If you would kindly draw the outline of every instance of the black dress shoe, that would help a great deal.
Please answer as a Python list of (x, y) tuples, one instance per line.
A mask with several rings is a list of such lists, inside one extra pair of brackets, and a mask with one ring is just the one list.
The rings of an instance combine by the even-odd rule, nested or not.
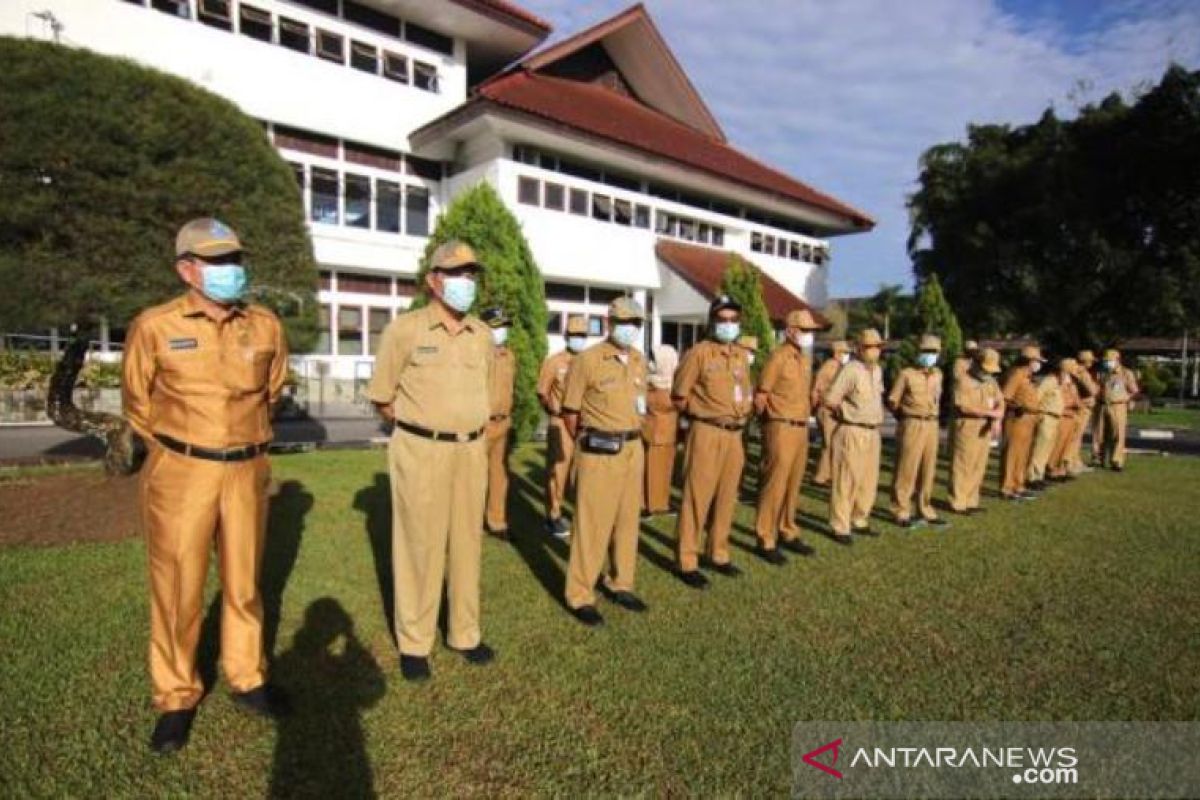
[(776, 548), (767, 549), (759, 545), (755, 547), (755, 553), (759, 558), (768, 563), (776, 566), (780, 566), (786, 564), (787, 558)]
[(485, 526), (487, 533), (491, 536), (501, 541), (507, 541), (510, 539), (509, 528), (504, 528), (494, 529), (488, 526)]
[(461, 655), (468, 663), (479, 666), (485, 665), (491, 662), (495, 657), (495, 652), (488, 644), (481, 643), (472, 648), (466, 649), (450, 648)]
[(627, 610), (638, 613), (645, 612), (648, 607), (638, 596), (631, 592), (622, 590), (623, 591), (606, 591), (605, 594), (609, 600)]
[(710, 569), (725, 577), (733, 578), (742, 575), (741, 570), (732, 563), (728, 563), (719, 564), (709, 561), (705, 565)]
[(853, 543), (853, 537), (849, 534), (835, 534), (833, 536), (834, 541), (843, 546), (851, 546)]
[(895, 525), (903, 529), (911, 529), (915, 526), (911, 519), (900, 519), (895, 521)]
[(286, 694), (280, 689), (269, 684), (264, 684), (246, 692), (235, 693), (231, 696), (235, 704), (244, 710), (262, 717), (271, 718), (280, 718), (288, 715), (291, 710), (290, 702)]
[(1123, 472), (1124, 470), (1123, 464), (1112, 464), (1112, 471), (1117, 472)]
[(160, 715), (157, 720), (150, 741), (150, 748), (157, 754), (164, 755), (173, 753), (183, 748), (188, 742), (190, 731), (196, 712), (195, 708), (166, 712)]
[(880, 534), (868, 527), (868, 528), (853, 529), (853, 535), (872, 537), (878, 537)]
[(604, 619), (594, 606), (586, 605), (570, 610), (571, 614), (580, 622), (589, 627), (594, 627), (604, 624)]
[(806, 556), (810, 556), (815, 555), (815, 549), (797, 537), (796, 539), (781, 540), (781, 546), (786, 549), (799, 555)]
[(698, 570), (680, 571), (676, 574), (683, 583), (691, 588), (698, 589), (707, 589), (709, 585), (708, 579)]
[(407, 655), (402, 654), (400, 658), (400, 667), (402, 676), (406, 681), (413, 682), (419, 682), (429, 680), (431, 675), (428, 658), (419, 656)]

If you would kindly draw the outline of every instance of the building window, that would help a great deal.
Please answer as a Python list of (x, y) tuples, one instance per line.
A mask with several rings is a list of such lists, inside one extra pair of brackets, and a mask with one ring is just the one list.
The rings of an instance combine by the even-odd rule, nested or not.
[(600, 337), (604, 336), (604, 317), (596, 315), (590, 315), (588, 318), (588, 336)]
[(368, 311), (368, 345), (369, 347), (368, 354), (373, 355), (378, 352), (379, 342), (383, 332), (391, 320), (391, 313), (389, 309), (383, 308), (370, 308)]
[(592, 194), (592, 217), (597, 220), (606, 221), (611, 221), (612, 215), (612, 199), (606, 196), (597, 194)]
[(328, 291), (332, 289), (332, 274), (330, 271), (322, 270), (319, 272), (318, 287), (321, 290)]
[(295, 178), (302, 194), (306, 188), (305, 167), (303, 164), (289, 161), (288, 163), (292, 170)]
[(151, 0), (151, 6), (158, 11), (183, 19), (191, 20), (190, 10), (188, 0)]
[(558, 160), (553, 156), (540, 152), (538, 162), (541, 168), (553, 171), (558, 171)]
[(626, 296), (626, 291), (619, 289), (610, 289), (598, 287), (590, 287), (589, 292), (589, 302), (593, 304), (606, 305), (610, 303), (618, 298)]
[(671, 219), (669, 215), (664, 212), (660, 211), (656, 213), (655, 226), (655, 232), (659, 234), (669, 234), (671, 227)]
[(800, 247), (798, 242), (792, 241), (789, 245), (789, 257), (793, 260), (800, 260)]
[(306, 54), (310, 53), (310, 36), (308, 26), (301, 22), (280, 16), (279, 23), (279, 44), (289, 49)]
[(545, 283), (545, 295), (547, 300), (563, 302), (582, 303), (586, 302), (586, 288), (578, 285), (549, 282)]
[(563, 314), (560, 312), (548, 311), (547, 334), (561, 334), (563, 330)]
[(266, 42), (271, 43), (273, 36), (273, 24), (271, 14), (264, 10), (248, 5), (242, 4), (239, 9), (239, 33)]
[(384, 53), (383, 74), (386, 78), (406, 84), (409, 82), (407, 57), (386, 51)]
[(697, 239), (699, 242), (707, 244), (709, 242), (710, 234), (710, 226), (701, 222), (697, 229)]
[(442, 162), (428, 159), (424, 159), (411, 155), (406, 157), (405, 161), (408, 174), (413, 175), (427, 180), (438, 181), (443, 177)]
[(404, 24), (404, 38), (408, 41), (446, 55), (453, 56), (454, 52), (454, 43), (453, 39), (409, 21)]
[(412, 278), (406, 278), (399, 277), (395, 278), (396, 294), (401, 297), (414, 297), (416, 294), (416, 281)]
[(650, 225), (650, 210), (649, 206), (638, 204), (635, 208), (634, 221), (634, 225), (639, 228), (649, 229)]
[(679, 228), (678, 236), (681, 238), (688, 241), (696, 241), (696, 224), (693, 220), (687, 219), (680, 219), (678, 224)]
[(539, 161), (538, 152), (535, 150), (526, 146), (518, 145), (514, 145), (513, 150), (513, 160), (533, 166), (538, 166)]
[(229, 0), (198, 0), (198, 20), (207, 25), (231, 32), (233, 28)]
[(396, 182), (376, 180), (375, 209), (375, 229), (383, 232), (400, 233), (400, 216), (401, 194), (400, 185)]
[(371, 275), (362, 275), (339, 272), (338, 279), (339, 291), (366, 294), (388, 296), (392, 295), (391, 286), (391, 278), (387, 277)]
[(632, 204), (626, 200), (616, 199), (613, 204), (614, 216), (614, 221), (618, 224), (628, 226), (632, 224)]
[(344, 161), (393, 172), (401, 172), (402, 155), (397, 151), (349, 142), (343, 142)]
[(317, 33), (317, 55), (321, 58), (335, 62), (339, 64), (344, 64), (344, 40), (342, 36), (318, 28)]
[(763, 250), (764, 253), (770, 255), (774, 255), (775, 251), (775, 237), (768, 235), (764, 237)]
[(405, 211), (406, 209), (405, 231), (408, 235), (417, 236), (429, 236), (430, 208), (430, 199), (428, 190), (420, 187), (408, 186), (406, 192)]
[(724, 228), (715, 225), (712, 229), (712, 237), (711, 242), (713, 246), (722, 247), (724, 244)]
[(378, 51), (374, 46), (358, 41), (351, 41), (350, 64), (353, 68), (372, 74), (379, 74), (379, 62)]
[(523, 204), (532, 205), (536, 206), (540, 204), (540, 182), (532, 178), (521, 176), (518, 180), (518, 201)]
[(546, 182), (544, 185), (544, 207), (548, 209), (560, 211), (564, 210), (565, 206), (565, 188), (560, 184)]
[(584, 190), (572, 188), (570, 191), (570, 207), (569, 209), (572, 214), (583, 215), (587, 215), (589, 210), (588, 193)]
[(295, 3), (336, 17), (338, 13), (338, 0), (291, 0)]
[(369, 177), (347, 173), (344, 177), (345, 195), (345, 224), (350, 227), (365, 228), (370, 228), (371, 196), (371, 181)]
[(335, 159), (339, 158), (339, 146), (338, 139), (280, 125), (274, 125), (274, 144), (280, 148), (294, 150), (327, 158)]
[(751, 240), (750, 247), (753, 252), (763, 252), (763, 237), (761, 233), (753, 232), (751, 235)]
[(401, 34), (401, 24), (398, 18), (365, 6), (353, 0), (343, 0), (343, 16), (346, 20), (399, 39)]
[(358, 307), (349, 307), (343, 306), (338, 308), (337, 320), (338, 326), (338, 355), (345, 356), (360, 356), (362, 352), (362, 309)]
[(437, 68), (432, 65), (417, 61), (413, 61), (413, 83), (417, 88), (436, 93), (439, 91)]
[(332, 355), (331, 310), (329, 304), (321, 304), (318, 308), (318, 319), (317, 340), (312, 353), (322, 355)]
[(314, 167), (311, 171), (311, 210), (310, 219), (314, 222), (329, 224), (338, 224), (340, 218), (338, 209), (339, 189), (339, 177), (337, 171)]

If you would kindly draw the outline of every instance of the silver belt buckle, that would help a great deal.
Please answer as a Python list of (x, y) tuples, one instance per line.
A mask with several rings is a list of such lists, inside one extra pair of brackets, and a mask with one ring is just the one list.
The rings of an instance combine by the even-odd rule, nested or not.
[(470, 434), (468, 433), (460, 432), (455, 434), (455, 441), (459, 443), (465, 443), (470, 441)]

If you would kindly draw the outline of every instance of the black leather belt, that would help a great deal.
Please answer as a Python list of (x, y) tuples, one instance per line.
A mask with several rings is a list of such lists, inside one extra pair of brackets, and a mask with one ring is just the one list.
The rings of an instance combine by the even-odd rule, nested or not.
[(690, 417), (693, 421), (720, 428), (727, 431), (741, 431), (744, 427), (746, 423), (728, 423), (713, 419), (709, 419), (697, 417)]
[(462, 443), (475, 441), (484, 432), (484, 428), (469, 432), (463, 432), (459, 433), (435, 431), (397, 420), (394, 423), (396, 428), (412, 434), (437, 441), (445, 441)]
[(923, 421), (929, 421), (938, 419), (936, 415), (925, 416), (909, 415), (905, 415), (904, 418), (906, 420)]
[(769, 423), (777, 423), (784, 424), (796, 427), (807, 427), (809, 421), (805, 420), (799, 420), (784, 418), (770, 418), (766, 421)]
[(591, 432), (608, 436), (619, 437), (625, 441), (630, 441), (641, 438), (641, 430), (613, 431), (605, 431), (594, 428), (582, 428), (579, 434), (583, 435)]
[(269, 442), (225, 449), (217, 449), (195, 446), (162, 434), (155, 434), (155, 439), (168, 449), (186, 456), (212, 461), (225, 462), (235, 462), (249, 460), (267, 452), (269, 447)]
[(838, 424), (842, 424), (865, 429), (872, 430), (878, 429), (879, 425), (868, 424), (841, 420)]

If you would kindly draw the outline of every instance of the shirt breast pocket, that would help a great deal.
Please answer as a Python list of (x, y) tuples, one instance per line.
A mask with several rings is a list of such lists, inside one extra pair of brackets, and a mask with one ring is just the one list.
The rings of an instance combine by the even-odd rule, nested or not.
[(230, 388), (244, 392), (251, 393), (265, 390), (268, 384), (271, 365), (275, 352), (269, 349), (241, 348), (226, 356), (224, 367), (225, 379)]

